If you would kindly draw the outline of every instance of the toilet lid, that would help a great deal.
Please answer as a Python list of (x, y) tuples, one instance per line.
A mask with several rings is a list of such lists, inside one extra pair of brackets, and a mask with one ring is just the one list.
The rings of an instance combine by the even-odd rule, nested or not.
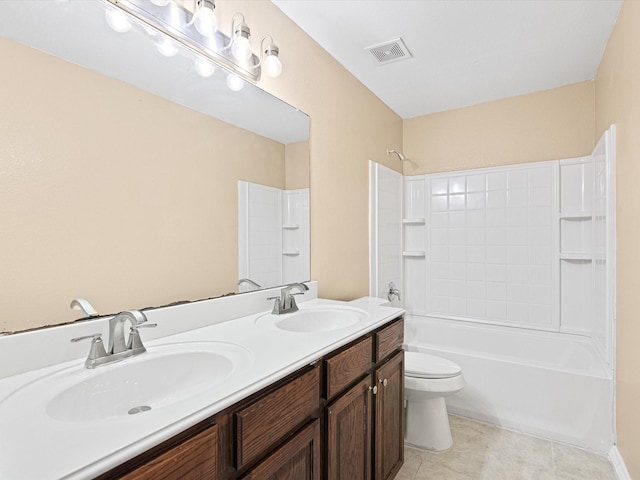
[(405, 374), (412, 377), (425, 378), (447, 378), (456, 376), (462, 373), (461, 367), (454, 362), (443, 358), (427, 354), (412, 352), (405, 352)]

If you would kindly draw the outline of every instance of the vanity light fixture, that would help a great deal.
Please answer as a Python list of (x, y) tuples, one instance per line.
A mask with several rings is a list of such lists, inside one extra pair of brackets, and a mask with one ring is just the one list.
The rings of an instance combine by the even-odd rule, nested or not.
[[(271, 35), (266, 35), (262, 38), (261, 45), (261, 58), (260, 62), (264, 67), (266, 73), (269, 77), (276, 78), (282, 73), (282, 64), (279, 58), (279, 48), (275, 44)], [(270, 41), (265, 48), (263, 44), (268, 37)]]
[(129, 17), (122, 11), (112, 7), (110, 7), (105, 10), (105, 17), (106, 21), (110, 28), (119, 33), (124, 33), (129, 31), (132, 27), (132, 23)]
[(193, 24), (198, 32), (205, 37), (210, 37), (214, 35), (218, 29), (218, 21), (214, 11), (215, 9), (215, 4), (213, 0), (195, 0), (195, 10), (191, 20), (186, 26)]
[[(252, 54), (251, 45), (249, 40), (250, 34), (250, 27), (245, 22), (244, 14), (238, 12), (233, 15), (232, 20), (232, 33), (231, 48), (232, 54), (237, 60), (246, 61), (250, 59)], [(241, 16), (241, 21), (236, 25), (236, 18)]]
[[(170, 0), (100, 0), (115, 11), (123, 14), (132, 26), (141, 26), (156, 43), (158, 50), (165, 56), (176, 56), (181, 46), (192, 52), (195, 61), (194, 70), (204, 77), (211, 76), (216, 66), (221, 67), (230, 73), (227, 83), (237, 91), (242, 88), (245, 80), (258, 84), (264, 64), (265, 73), (272, 77), (277, 77), (282, 72), (282, 64), (279, 58), (279, 50), (270, 35), (264, 36), (259, 56), (252, 52), (250, 40), (251, 31), (242, 13), (238, 12), (232, 16), (230, 37), (219, 31), (215, 11), (215, 0), (193, 0), (193, 8), (185, 8), (186, 1)], [(124, 27), (113, 27), (123, 31)]]
[(244, 80), (237, 76), (232, 73), (229, 73), (226, 80), (227, 85), (231, 91), (241, 91), (244, 86)]
[(196, 71), (201, 77), (206, 78), (212, 76), (215, 72), (215, 65), (208, 60), (201, 57), (197, 57), (194, 63), (194, 67)]
[(161, 38), (157, 41), (156, 46), (160, 54), (166, 57), (170, 57), (175, 56), (178, 52), (178, 47), (174, 41), (170, 38), (165, 36)]

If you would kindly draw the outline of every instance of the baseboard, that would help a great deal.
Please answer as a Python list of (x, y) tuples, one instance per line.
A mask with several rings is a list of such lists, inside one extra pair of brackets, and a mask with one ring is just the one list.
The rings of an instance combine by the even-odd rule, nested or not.
[(619, 451), (615, 445), (609, 450), (609, 458), (613, 466), (617, 480), (631, 480), (631, 477), (627, 469), (623, 459)]

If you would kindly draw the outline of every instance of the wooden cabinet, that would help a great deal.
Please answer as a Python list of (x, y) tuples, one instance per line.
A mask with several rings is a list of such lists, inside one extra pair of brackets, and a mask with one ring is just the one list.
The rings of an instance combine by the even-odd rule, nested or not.
[(403, 419), (404, 375), (404, 353), (400, 350), (389, 360), (377, 369), (375, 373), (375, 383), (377, 387), (375, 406), (374, 442), (375, 446), (375, 459), (374, 476), (376, 480), (386, 480), (394, 477), (403, 464), (404, 442)]
[(304, 428), (249, 472), (242, 480), (321, 480), (321, 448), (320, 425), (319, 420), (315, 420), (311, 424)]
[(217, 426), (215, 425), (190, 438), (178, 445), (150, 460), (141, 466), (118, 478), (125, 480), (181, 480), (185, 479), (196, 480), (217, 480), (217, 457), (218, 435)]
[[(340, 375), (332, 374), (332, 369), (327, 367), (326, 378), (326, 390), (328, 400), (340, 393), (328, 406), (325, 413), (327, 473), (327, 480), (391, 480), (402, 466), (404, 449), (403, 407), (404, 354), (402, 349), (404, 321), (398, 319), (324, 361), (327, 365), (342, 366)], [(374, 358), (377, 363), (363, 361)]]
[(403, 340), (403, 319), (399, 317), (373, 332), (368, 333), (257, 393), (102, 475), (98, 479), (156, 480), (391, 480), (401, 467), (403, 460), (403, 354), (401, 347)]
[(368, 374), (366, 377), (342, 395), (326, 409), (327, 451), (327, 478), (333, 480), (369, 480), (371, 476), (372, 402), (371, 378)]
[(236, 456), (235, 467), (239, 470), (253, 461), (259, 458), (288, 434), (318, 412), (320, 405), (320, 379), (319, 368), (315, 367), (303, 374), (234, 413), (236, 428)]

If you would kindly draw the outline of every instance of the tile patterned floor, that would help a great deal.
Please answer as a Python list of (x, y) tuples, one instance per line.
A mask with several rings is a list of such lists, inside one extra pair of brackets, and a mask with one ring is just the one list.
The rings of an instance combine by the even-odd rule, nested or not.
[(395, 480), (615, 480), (615, 474), (607, 458), (578, 449), (505, 430), (490, 425), (451, 415), (450, 420), (455, 445), (448, 451), (441, 454), (405, 447), (405, 462)]

